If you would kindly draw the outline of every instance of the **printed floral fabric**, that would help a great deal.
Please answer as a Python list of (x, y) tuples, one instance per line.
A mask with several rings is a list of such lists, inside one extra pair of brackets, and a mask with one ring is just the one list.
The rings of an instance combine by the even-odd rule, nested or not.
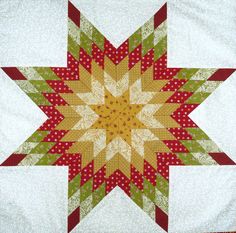
[(2, 68), (38, 106), (48, 117), (45, 123), (1, 165), (37, 166), (44, 165), (69, 166), (69, 200), (68, 227), (70, 232), (116, 185), (120, 186), (133, 201), (166, 231), (168, 226), (168, 193), (169, 165), (208, 165), (229, 164), (233, 163), (187, 115), (191, 112), (213, 92), (233, 71), (231, 70), (167, 68), (167, 41), (166, 4), (117, 49), (69, 2), (68, 37), (68, 63), (66, 68), (20, 67)]

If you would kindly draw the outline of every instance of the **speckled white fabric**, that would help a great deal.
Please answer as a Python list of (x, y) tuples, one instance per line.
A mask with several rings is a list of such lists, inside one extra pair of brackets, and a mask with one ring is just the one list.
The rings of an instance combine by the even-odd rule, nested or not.
[(47, 117), (36, 105), (17, 85), (14, 81), (13, 81), (0, 69), (0, 164), (16, 150), (35, 130), (43, 124)]
[(169, 213), (169, 232), (174, 233), (189, 233), (212, 232), (223, 232), (236, 231), (236, 166), (171, 166), (170, 173)]
[(68, 167), (47, 167), (40, 166), (36, 167), (0, 167), (0, 233), (67, 233), (67, 209), (68, 201), (67, 203), (68, 183)]
[(118, 47), (128, 38), (140, 27), (154, 15), (167, 0), (118, 0), (120, 1), (114, 0), (70, 0), (94, 26), (116, 47)]
[[(227, 0), (205, 1), (169, 0), (168, 10), (173, 9), (168, 15), (168, 65), (183, 67), (235, 67), (234, 17), (232, 13), (235, 9), (236, 2)], [(65, 26), (67, 22), (66, 8), (67, 0), (44, 0), (40, 1), (32, 0), (0, 0), (0, 66), (66, 66), (66, 46), (67, 38)], [(26, 169), (17, 167), (6, 170), (0, 167), (0, 232), (33, 233), (60, 233), (66, 232), (67, 200), (62, 197), (67, 191), (65, 173), (53, 168), (34, 167)], [(170, 232), (179, 233), (194, 233), (214, 231), (236, 231), (235, 220), (235, 167), (184, 167), (171, 168), (170, 205)], [(71, 0), (93, 24), (117, 47), (158, 10), (165, 1), (161, 0)], [(0, 163), (13, 152), (46, 120), (46, 116), (36, 106), (4, 73), (0, 71)], [(117, 187), (91, 211), (73, 231), (73, 233), (163, 233), (164, 231), (157, 225)], [(236, 89), (236, 77), (232, 77), (210, 97), (191, 114), (192, 119), (229, 155), (236, 161), (236, 147), (233, 139), (236, 131), (236, 110), (234, 93)], [(7, 41), (5, 35), (10, 36)], [(219, 21), (224, 16), (224, 21)]]
[(236, 142), (235, 144), (236, 136), (236, 104), (235, 100), (236, 86), (236, 75), (234, 72), (230, 77), (213, 92), (206, 100), (189, 115), (192, 120), (196, 122), (199, 127), (208, 134), (208, 135), (231, 159), (236, 162)]
[(68, 2), (67, 0), (9, 0), (0, 0), (0, 67), (13, 66), (66, 66), (67, 58), (67, 14), (68, 10), (67, 6)]
[(80, 224), (76, 226), (72, 233), (166, 233), (160, 227), (129, 198), (119, 187), (116, 187), (92, 210)]
[(236, 68), (236, 45), (235, 41), (236, 33), (236, 1), (230, 0), (214, 0), (209, 1), (203, 0), (168, 0), (168, 67), (181, 67), (186, 68), (190, 67), (199, 68), (227, 68), (229, 67)]

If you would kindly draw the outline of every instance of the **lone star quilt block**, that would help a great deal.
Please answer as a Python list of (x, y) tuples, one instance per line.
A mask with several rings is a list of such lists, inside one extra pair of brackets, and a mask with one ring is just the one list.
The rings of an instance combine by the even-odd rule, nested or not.
[(233, 70), (167, 68), (166, 4), (152, 17), (117, 49), (69, 2), (68, 37), (68, 61), (67, 67), (63, 68), (24, 67), (3, 69), (38, 106), (48, 117), (45, 123), (13, 154), (1, 165), (18, 165), (23, 166), (46, 165), (69, 166), (69, 222), (68, 231), (72, 230), (92, 209), (107, 194), (118, 185), (123, 189), (132, 200), (166, 231), (168, 227), (168, 195), (169, 165), (207, 165), (234, 164), (187, 115), (203, 101), (231, 74)]

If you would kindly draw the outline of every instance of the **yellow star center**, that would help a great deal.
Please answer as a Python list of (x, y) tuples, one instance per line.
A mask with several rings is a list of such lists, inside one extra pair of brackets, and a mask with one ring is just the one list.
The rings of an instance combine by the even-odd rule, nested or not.
[(90, 107), (97, 113), (99, 117), (92, 127), (98, 129), (106, 129), (107, 143), (111, 142), (115, 138), (119, 136), (125, 140), (129, 145), (131, 142), (131, 129), (144, 128), (146, 127), (140, 122), (136, 116), (142, 109), (143, 105), (139, 104), (130, 104), (129, 93), (127, 90), (124, 94), (118, 97), (114, 97), (113, 95), (106, 91), (105, 98), (105, 104), (101, 105), (94, 105)]

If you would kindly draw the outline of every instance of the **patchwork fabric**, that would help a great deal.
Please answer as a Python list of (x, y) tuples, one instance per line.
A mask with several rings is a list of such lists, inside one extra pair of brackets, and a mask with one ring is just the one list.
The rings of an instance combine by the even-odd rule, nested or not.
[(233, 70), (167, 68), (166, 4), (162, 8), (117, 49), (69, 2), (68, 65), (64, 68), (21, 67), (20, 68), (2, 68), (40, 108), (48, 117), (47, 121), (12, 155), (1, 165), (18, 165), (23, 166), (46, 165), (69, 166), (69, 224), (68, 231), (72, 230), (92, 209), (109, 192), (118, 185), (127, 193), (133, 201), (166, 231), (168, 226), (168, 195), (169, 165), (207, 165), (234, 164), (187, 115), (191, 112), (215, 90), (226, 78), (232, 74)]

